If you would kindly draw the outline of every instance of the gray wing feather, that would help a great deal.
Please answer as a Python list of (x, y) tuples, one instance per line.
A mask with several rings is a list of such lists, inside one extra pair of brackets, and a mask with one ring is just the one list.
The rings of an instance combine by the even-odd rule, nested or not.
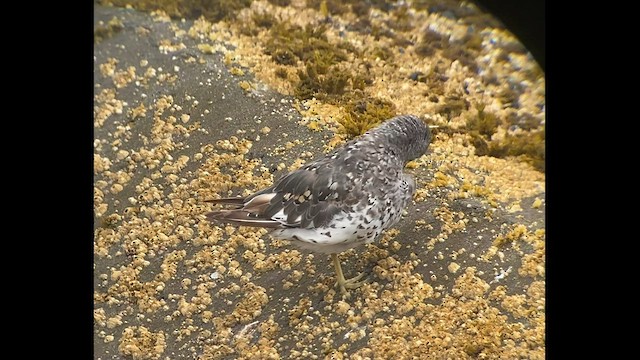
[[(342, 175), (336, 173), (328, 157), (307, 165), (282, 177), (271, 186), (246, 198), (229, 198), (210, 201), (214, 203), (226, 205), (235, 205), (235, 209), (222, 209), (207, 214), (207, 219), (230, 222), (240, 225), (277, 228), (288, 227), (301, 227), (306, 228), (312, 226), (319, 227), (327, 225), (334, 215), (341, 210), (340, 203), (344, 194), (340, 192), (337, 197), (332, 195), (336, 193), (329, 188), (330, 184)], [(282, 211), (286, 218), (273, 219), (275, 215)], [(266, 198), (271, 198), (268, 202), (262, 202)]]
[[(277, 193), (259, 217), (271, 218), (281, 210), (287, 218), (283, 225), (289, 227), (299, 227), (306, 228), (310, 226), (320, 227), (326, 225), (340, 209), (341, 196), (335, 197), (328, 197), (334, 193), (329, 187), (334, 178), (339, 177), (331, 163), (330, 159), (326, 158), (308, 164), (302, 168), (288, 174), (281, 178), (269, 188), (260, 193), (271, 192)], [(290, 194), (288, 198), (284, 194)]]

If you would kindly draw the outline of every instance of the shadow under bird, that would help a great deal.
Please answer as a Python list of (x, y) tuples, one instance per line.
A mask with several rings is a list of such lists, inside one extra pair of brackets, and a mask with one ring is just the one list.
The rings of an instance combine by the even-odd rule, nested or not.
[(232, 207), (207, 213), (206, 218), (213, 222), (224, 222), (240, 225), (274, 229), (271, 234), (274, 238), (286, 240), (301, 248), (331, 255), (337, 277), (336, 284), (343, 295), (348, 295), (347, 289), (353, 289), (362, 285), (361, 274), (351, 279), (345, 279), (338, 256), (342, 252), (360, 245), (373, 242), (384, 230), (390, 228), (400, 220), (403, 210), (411, 200), (415, 190), (415, 183), (412, 177), (402, 172), (408, 162), (425, 154), (431, 140), (431, 131), (424, 121), (413, 115), (401, 115), (390, 119), (322, 158), (309, 163), (283, 176), (272, 185), (245, 198), (224, 198), (206, 201)]

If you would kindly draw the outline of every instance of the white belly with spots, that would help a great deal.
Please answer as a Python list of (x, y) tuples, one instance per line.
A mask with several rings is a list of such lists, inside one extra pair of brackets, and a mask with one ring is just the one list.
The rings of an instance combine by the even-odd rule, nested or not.
[(309, 229), (295, 228), (278, 229), (273, 232), (272, 236), (279, 239), (288, 240), (294, 245), (298, 247), (316, 252), (331, 254), (332, 253), (339, 253), (366, 243), (373, 242), (382, 231), (382, 222), (378, 219), (360, 218), (365, 214), (353, 214), (351, 220), (345, 216), (339, 215), (331, 222), (330, 226), (322, 228), (313, 228)]

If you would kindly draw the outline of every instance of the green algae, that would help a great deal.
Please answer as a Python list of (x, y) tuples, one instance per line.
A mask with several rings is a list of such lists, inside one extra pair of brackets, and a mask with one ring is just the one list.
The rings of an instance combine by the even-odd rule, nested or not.
[(362, 134), (378, 125), (382, 122), (396, 115), (396, 107), (392, 102), (374, 97), (370, 97), (362, 95), (349, 99), (345, 106), (346, 114), (343, 118), (338, 120), (342, 126), (341, 131), (345, 133), (349, 138), (353, 138)]
[(540, 120), (530, 116), (524, 116), (520, 118), (514, 115), (507, 120), (508, 125), (514, 126), (519, 123), (521, 129), (529, 131), (507, 132), (504, 137), (498, 140), (493, 140), (492, 137), (497, 131), (498, 127), (502, 125), (502, 121), (493, 114), (484, 110), (485, 108), (483, 104), (475, 104), (478, 115), (467, 118), (466, 125), (467, 132), (471, 139), (471, 143), (475, 148), (476, 155), (482, 156), (486, 155), (498, 158), (513, 157), (517, 157), (521, 160), (530, 164), (536, 169), (543, 172), (545, 171), (545, 136), (544, 125), (539, 130)]

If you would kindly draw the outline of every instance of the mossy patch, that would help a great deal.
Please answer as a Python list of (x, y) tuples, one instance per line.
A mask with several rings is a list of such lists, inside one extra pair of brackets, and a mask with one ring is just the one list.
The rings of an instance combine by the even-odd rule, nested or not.
[(411, 20), (411, 17), (409, 13), (409, 6), (403, 5), (396, 8), (390, 12), (392, 18), (384, 23), (390, 28), (399, 31), (408, 31), (412, 30), (414, 26)]
[(498, 127), (500, 124), (500, 120), (492, 113), (484, 111), (486, 105), (482, 104), (476, 104), (475, 107), (477, 111), (477, 116), (469, 116), (466, 122), (466, 126), (469, 133), (476, 133), (488, 139), (496, 132)]
[(364, 90), (366, 86), (368, 86), (372, 84), (373, 83), (373, 79), (370, 73), (356, 73), (351, 79), (351, 86), (353, 90)]
[[(414, 81), (426, 83), (429, 87), (429, 90), (422, 95), (426, 97), (432, 102), (439, 103), (438, 95), (443, 95), (445, 92), (444, 86), (448, 78), (440, 67), (437, 66), (432, 68), (426, 73), (420, 71), (416, 71), (410, 74), (408, 78)], [(438, 112), (442, 112), (446, 113), (450, 111), (445, 107), (443, 108), (437, 108)], [(456, 103), (460, 101), (457, 97), (456, 99), (449, 99)], [(468, 105), (463, 104), (465, 108)]]
[(471, 137), (471, 143), (475, 148), (476, 155), (481, 156), (486, 155), (498, 158), (503, 158), (511, 156), (517, 157), (522, 161), (529, 163), (537, 170), (545, 172), (545, 152), (544, 131), (530, 132), (513, 135), (507, 134), (503, 140), (495, 141), (489, 141), (475, 133), (470, 133)]
[[(346, 60), (347, 56), (345, 50), (338, 45), (331, 44), (325, 35), (326, 29), (325, 25), (318, 26), (308, 25), (304, 28), (284, 22), (273, 25), (269, 32), (270, 36), (265, 45), (265, 53), (272, 56), (273, 60), (284, 65), (288, 65), (289, 59), (292, 55), (302, 61), (323, 62), (326, 64), (320, 64), (327, 67), (338, 62)], [(287, 59), (282, 62), (283, 55)]]
[(398, 38), (397, 34), (391, 30), (385, 27), (377, 25), (372, 25), (369, 33), (373, 36), (375, 40), (379, 40), (383, 37), (395, 40)]
[(274, 51), (271, 55), (272, 55), (272, 60), (278, 64), (283, 65), (291, 66), (297, 64), (297, 58), (290, 50), (284, 49), (279, 49)]
[(319, 11), (325, 16), (332, 15), (340, 15), (345, 13), (350, 10), (348, 6), (345, 1), (335, 0), (307, 0), (307, 7), (309, 7)]
[[(356, 70), (352, 69), (345, 61), (351, 56), (361, 56), (365, 54), (369, 57), (390, 61), (395, 57), (392, 50), (379, 46), (370, 47), (364, 50), (359, 50), (349, 43), (343, 42), (330, 42), (326, 34), (327, 24), (311, 25), (303, 27), (286, 22), (272, 24), (269, 29), (264, 47), (264, 53), (271, 56), (271, 60), (279, 65), (276, 76), (292, 82), (294, 96), (301, 100), (314, 98), (342, 108), (344, 116), (340, 121), (341, 125), (340, 131), (348, 137), (358, 136), (387, 119), (396, 115), (395, 105), (389, 101), (366, 94), (366, 88), (374, 83), (370, 72), (371, 65), (367, 62)], [(369, 11), (357, 5), (357, 11), (364, 13)], [(331, 7), (332, 2), (326, 2), (327, 6), (334, 11), (342, 11)], [(262, 17), (254, 17), (254, 21), (262, 21)], [(323, 2), (315, 2), (319, 5)]]
[[(393, 9), (394, 5), (394, 3), (387, 0), (371, 0), (367, 1), (371, 4), (371, 6), (376, 8), (384, 12), (388, 12)], [(362, 1), (360, 0), (350, 0), (350, 2), (356, 3)]]
[(359, 1), (361, 2), (356, 2), (351, 5), (351, 11), (356, 15), (361, 18), (363, 18), (368, 17), (368, 16), (370, 12), (371, 6), (368, 2), (364, 1)]
[(296, 86), (294, 92), (295, 96), (301, 99), (309, 99), (315, 97), (321, 99), (329, 99), (334, 96), (344, 94), (345, 88), (348, 84), (350, 79), (349, 73), (337, 67), (333, 66), (325, 68), (316, 64), (307, 64), (305, 70), (298, 71), (298, 75), (300, 80)]
[(280, 67), (275, 70), (275, 75), (280, 78), (285, 79), (289, 78), (288, 77), (288, 72), (285, 68), (281, 67)]
[(251, 14), (251, 21), (245, 21), (240, 23), (238, 27), (240, 34), (251, 37), (255, 37), (260, 33), (261, 29), (269, 29), (275, 24), (279, 21), (271, 14), (267, 12), (256, 11)]
[[(519, 117), (514, 113), (505, 120), (506, 124), (491, 112), (486, 112), (484, 104), (476, 104), (477, 115), (468, 117), (466, 121), (466, 129), (471, 138), (471, 143), (475, 148), (476, 155), (481, 156), (487, 155), (498, 158), (502, 158), (511, 156), (518, 157), (522, 160), (529, 163), (538, 170), (544, 172), (545, 168), (545, 137), (544, 126), (540, 128), (541, 120), (527, 114)], [(492, 140), (492, 136), (496, 133), (500, 126), (505, 126), (512, 128), (516, 126), (523, 131), (513, 132), (506, 132), (504, 137), (498, 140)]]
[(363, 97), (351, 99), (345, 106), (346, 115), (337, 121), (342, 125), (341, 129), (348, 137), (352, 138), (360, 135), (384, 121), (396, 115), (396, 107), (392, 102), (374, 97), (361, 96)]
[(428, 28), (423, 33), (422, 37), (416, 45), (414, 51), (419, 55), (425, 57), (433, 56), (438, 49), (443, 49), (449, 46), (449, 37), (441, 34)]
[(465, 97), (457, 94), (453, 94), (447, 96), (442, 104), (439, 104), (436, 111), (450, 120), (455, 117), (460, 116), (462, 112), (469, 109), (469, 102), (465, 98)]
[(254, 12), (252, 15), (252, 19), (256, 26), (264, 28), (270, 28), (277, 22), (276, 18), (272, 15), (268, 13), (264, 12)]
[(488, 155), (499, 158), (511, 156), (517, 157), (530, 164), (536, 169), (543, 172), (545, 171), (545, 132), (543, 127), (543, 131), (536, 131), (519, 133), (514, 135), (507, 134), (503, 140), (489, 143)]
[(372, 54), (374, 57), (379, 58), (386, 61), (391, 60), (393, 60), (394, 56), (394, 52), (389, 49), (390, 48), (377, 46), (373, 48)]
[[(301, 63), (305, 64), (304, 69), (297, 70), (299, 81), (294, 84), (294, 95), (300, 99), (309, 99), (314, 97), (325, 100), (335, 100), (336, 96), (344, 94), (350, 84), (352, 89), (363, 89), (366, 84), (372, 82), (364, 75), (354, 74), (346, 70), (339, 64), (347, 59), (349, 53), (357, 52), (355, 48), (347, 43), (332, 44), (326, 37), (326, 25), (316, 26), (309, 25), (303, 28), (283, 22), (274, 25), (269, 31), (269, 37), (265, 44), (265, 52), (275, 63), (285, 66), (295, 66)], [(381, 51), (379, 55), (389, 58), (389, 53)], [(286, 78), (282, 70), (279, 77)]]
[(364, 34), (371, 34), (372, 30), (372, 24), (370, 20), (366, 17), (365, 17), (347, 25), (347, 30), (356, 32)]

